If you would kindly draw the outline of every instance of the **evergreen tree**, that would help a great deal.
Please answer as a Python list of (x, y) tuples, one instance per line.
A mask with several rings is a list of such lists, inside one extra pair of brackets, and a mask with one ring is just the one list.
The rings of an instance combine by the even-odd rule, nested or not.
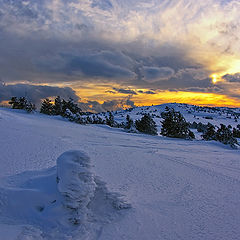
[(81, 111), (81, 110), (78, 106), (78, 104), (74, 102), (72, 98), (69, 98), (68, 102), (67, 103), (67, 108), (74, 114), (75, 114)]
[(238, 138), (240, 138), (240, 129), (233, 128), (233, 137)]
[(10, 106), (11, 104), (13, 109), (18, 109), (19, 103), (19, 102), (17, 97), (12, 97), (10, 101), (9, 102)]
[(74, 120), (75, 122), (75, 116), (76, 118), (75, 114), (74, 114), (68, 109), (67, 108), (64, 114), (64, 117), (68, 119), (68, 120), (73, 122)]
[(93, 124), (93, 121), (91, 117), (89, 116), (87, 116), (86, 120), (88, 124)]
[(194, 122), (189, 125), (189, 127), (193, 129), (197, 129), (198, 125), (198, 123), (194, 121)]
[(99, 124), (105, 124), (105, 120), (98, 116), (97, 117), (98, 121), (97, 119), (98, 123)]
[(30, 113), (36, 110), (36, 108), (35, 104), (31, 103), (32, 102), (27, 102), (25, 106), (25, 110), (29, 113)]
[(81, 113), (77, 113), (75, 116), (75, 120), (74, 121), (79, 124), (85, 124), (86, 123), (80, 114)]
[(215, 126), (210, 123), (208, 123), (207, 126), (207, 128), (203, 135), (202, 134), (203, 139), (207, 141), (212, 140), (216, 140), (216, 137)]
[(174, 109), (170, 109), (168, 108), (164, 114), (164, 120), (162, 121), (162, 125), (161, 134), (164, 136), (175, 138), (192, 139), (196, 138), (195, 137), (194, 134), (189, 128), (189, 123), (187, 123), (185, 119), (181, 113), (180, 112), (176, 112)]
[(126, 116), (126, 120), (125, 127), (123, 128), (127, 129), (131, 129), (133, 127), (134, 123), (132, 119), (131, 119), (129, 115)]
[(62, 107), (61, 116), (64, 116), (65, 113), (68, 108), (67, 103), (65, 100), (66, 99), (62, 99)]
[(67, 101), (66, 101), (63, 99), (61, 103), (62, 110), (62, 114), (61, 115), (65, 117), (65, 114), (67, 109), (71, 111), (74, 114), (78, 113), (82, 110), (78, 107), (78, 105), (76, 102), (75, 104), (72, 98), (68, 98), (70, 99)]
[(157, 128), (156, 124), (152, 118), (149, 113), (148, 114), (144, 114), (144, 115), (140, 120), (136, 120), (135, 123), (136, 129), (140, 132), (147, 134), (153, 135), (157, 135)]
[(50, 99), (46, 98), (42, 103), (41, 107), (40, 112), (41, 113), (49, 115), (53, 115), (54, 113), (54, 108), (53, 104), (52, 104)]
[(233, 134), (231, 130), (223, 124), (221, 124), (219, 129), (217, 131), (216, 136), (216, 140), (226, 145), (230, 145), (232, 148), (236, 148), (236, 145), (238, 145), (237, 139), (234, 136), (233, 138)]
[(123, 128), (127, 130), (127, 132), (136, 133), (138, 132), (135, 125), (133, 120), (131, 119), (129, 115), (126, 116), (126, 120), (125, 124), (123, 121), (119, 126), (121, 128)]
[(12, 105), (12, 108), (15, 109), (21, 109), (25, 110), (29, 113), (35, 110), (36, 110), (36, 108), (34, 104), (33, 104), (24, 97), (16, 98), (18, 97), (12, 97), (10, 101), (9, 102), (10, 105)]
[(24, 97), (20, 97), (18, 103), (19, 110), (20, 109), (25, 109), (25, 107), (27, 104), (27, 99)]
[(115, 126), (115, 122), (114, 117), (112, 113), (113, 112), (109, 112), (109, 116), (107, 117), (106, 118), (106, 124), (110, 126), (110, 127), (114, 127)]
[(63, 112), (62, 105), (62, 101), (60, 97), (61, 96), (57, 96), (55, 99), (54, 104), (54, 114), (57, 115), (63, 115), (63, 113), (62, 110)]
[(197, 125), (197, 131), (200, 132), (205, 132), (207, 128), (207, 125), (202, 124), (204, 123), (199, 122)]

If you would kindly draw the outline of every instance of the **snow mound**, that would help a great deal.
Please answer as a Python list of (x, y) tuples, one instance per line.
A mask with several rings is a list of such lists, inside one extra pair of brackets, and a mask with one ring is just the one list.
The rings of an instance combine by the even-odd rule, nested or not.
[[(13, 232), (15, 236), (9, 239), (24, 239), (25, 235), (32, 239), (95, 239), (100, 235), (104, 225), (115, 222), (123, 214), (119, 210), (130, 208), (130, 204), (126, 203), (120, 194), (109, 192), (104, 182), (103, 182), (91, 172), (90, 158), (85, 153), (78, 151), (69, 151), (62, 154), (57, 160), (57, 166), (46, 170), (26, 172), (6, 178), (0, 187), (0, 234), (2, 233), (6, 236)], [(11, 232), (6, 226), (12, 226)]]
[(69, 220), (74, 224), (78, 224), (83, 223), (87, 220), (87, 215), (91, 215), (89, 207), (93, 201), (98, 202), (99, 198), (99, 191), (109, 202), (109, 199), (112, 203), (112, 206), (117, 209), (127, 208), (131, 206), (123, 201), (119, 200), (118, 195), (108, 193), (107, 189), (105, 186), (105, 184), (95, 177), (91, 170), (90, 158), (84, 153), (80, 151), (69, 151), (62, 154), (57, 160), (57, 187), (59, 191), (63, 197), (63, 206), (70, 211), (70, 216)]
[(78, 151), (69, 151), (62, 154), (57, 160), (57, 176), (58, 190), (64, 197), (63, 205), (67, 208), (71, 209), (75, 216), (72, 220), (74, 224), (84, 221), (87, 207), (93, 197), (96, 188), (96, 184), (94, 180), (94, 175), (90, 171), (90, 160), (88, 156), (82, 152)]

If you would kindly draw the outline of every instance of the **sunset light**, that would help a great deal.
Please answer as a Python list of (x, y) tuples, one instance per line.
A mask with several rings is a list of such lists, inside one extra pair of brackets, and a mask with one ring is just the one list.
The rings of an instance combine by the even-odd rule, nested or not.
[(240, 240), (240, 53), (240, 0), (37, 0), (0, 0), (0, 204), (0, 240), (165, 240)]
[(213, 74), (212, 76), (211, 74), (212, 80), (212, 81), (215, 85), (217, 83), (218, 79), (218, 78), (217, 74)]
[(114, 107), (124, 105), (130, 101), (132, 105), (145, 105), (158, 104), (171, 101), (201, 104), (219, 105), (217, 96), (222, 99), (225, 106), (239, 106), (240, 79), (239, 74), (240, 70), (239, 41), (240, 36), (239, 21), (240, 4), (236, 0), (218, 1), (214, 0), (210, 3), (206, 1), (197, 2), (192, 0), (184, 1), (131, 0), (129, 4), (126, 0), (116, 1), (108, 0), (72, 1), (68, 3), (63, 0), (55, 1), (44, 1), (43, 5), (35, 1), (22, 1), (18, 4), (11, 4), (11, 2), (0, 0), (2, 6), (0, 27), (1, 31), (0, 45), (2, 49), (0, 59), (0, 102), (8, 101), (11, 95), (25, 95), (29, 97), (38, 105), (46, 97), (52, 99), (58, 95), (73, 98), (87, 106), (91, 106), (89, 110), (94, 109), (93, 101), (101, 105), (105, 102), (116, 102)]

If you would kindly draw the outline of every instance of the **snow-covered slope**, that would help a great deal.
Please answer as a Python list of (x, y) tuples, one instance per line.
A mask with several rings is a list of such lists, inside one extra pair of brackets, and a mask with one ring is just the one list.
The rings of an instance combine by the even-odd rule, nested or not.
[[(114, 129), (101, 125), (80, 125), (63, 120), (57, 117), (50, 117), (38, 114), (27, 114), (20, 111), (0, 108), (0, 150), (0, 175), (1, 179), (0, 190), (0, 239), (97, 239), (105, 240), (136, 239), (186, 239), (227, 240), (238, 239), (240, 235), (239, 223), (240, 219), (240, 150), (233, 150), (229, 147), (215, 142), (206, 142), (197, 140), (191, 141), (154, 136), (126, 133), (120, 129)], [(77, 150), (85, 152), (91, 161), (91, 173), (97, 186), (101, 186), (95, 191), (97, 201), (90, 200), (90, 204), (86, 206), (91, 212), (84, 223), (84, 232), (81, 225), (60, 225), (54, 220), (63, 218), (63, 201), (56, 184), (56, 161), (61, 154), (70, 150)], [(108, 196), (107, 199), (122, 196), (125, 201), (131, 204), (131, 208), (122, 211), (116, 215), (104, 196)], [(225, 118), (228, 124), (234, 124), (229, 118)]]
[(201, 123), (206, 124), (209, 122), (214, 125), (220, 126), (220, 123), (227, 125), (231, 125), (235, 128), (240, 122), (240, 109), (238, 108), (214, 107), (215, 108), (205, 107), (201, 107), (193, 105), (184, 104), (178, 103), (167, 103), (169, 104), (164, 104), (152, 106), (137, 107), (129, 110), (124, 110), (118, 111), (114, 113), (115, 118), (118, 122), (125, 121), (127, 113), (133, 120), (141, 118), (142, 114), (147, 113), (153, 115), (154, 119), (158, 125), (161, 125), (160, 121), (161, 119), (161, 113), (164, 112), (166, 107), (175, 109), (176, 111), (180, 111), (184, 116), (188, 122), (203, 122)]

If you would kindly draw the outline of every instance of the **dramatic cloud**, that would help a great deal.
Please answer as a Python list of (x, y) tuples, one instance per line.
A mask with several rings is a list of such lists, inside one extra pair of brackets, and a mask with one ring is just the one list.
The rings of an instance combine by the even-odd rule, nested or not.
[(134, 102), (130, 99), (132, 97), (130, 96), (129, 96), (125, 99), (104, 101), (102, 104), (97, 101), (89, 101), (85, 103), (84, 102), (80, 102), (79, 104), (80, 108), (84, 111), (97, 112), (116, 111), (124, 108), (135, 107), (135, 106)]
[(0, 102), (4, 101), (8, 101), (12, 96), (20, 97), (24, 96), (28, 98), (29, 100), (38, 105), (41, 101), (41, 99), (57, 96), (60, 96), (65, 99), (71, 98), (75, 101), (79, 101), (79, 98), (71, 88), (67, 87), (64, 88), (47, 86), (43, 86), (24, 84), (20, 84), (8, 85), (0, 84)]
[(227, 74), (222, 77), (224, 79), (227, 81), (232, 82), (239, 82), (240, 84), (240, 73), (235, 73), (237, 74)]
[[(239, 83), (238, 76), (233, 74), (239, 72), (240, 60), (240, 16), (240, 0), (212, 0), (206, 1), (184, 0), (70, 0), (43, 0), (39, 1), (29, 0), (0, 0), (0, 75), (6, 83), (32, 82), (34, 84), (64, 84), (68, 86), (85, 84), (112, 84), (112, 87), (118, 86), (114, 92), (119, 93), (137, 95), (137, 89), (146, 89), (145, 94), (151, 95), (157, 90), (167, 90), (202, 89), (203, 93), (214, 87), (209, 76), (216, 73), (230, 83)], [(230, 96), (234, 96), (228, 85), (222, 85), (222, 93)], [(131, 93), (129, 89), (136, 89)]]
[(116, 88), (114, 88), (112, 89), (119, 93), (128, 94), (137, 95), (137, 93), (133, 90), (129, 89), (125, 89), (119, 88), (120, 89)]
[(174, 75), (174, 70), (168, 67), (145, 67), (144, 65), (143, 70), (143, 74), (147, 82), (155, 82), (161, 80), (168, 79)]
[(145, 91), (139, 90), (138, 93), (147, 94), (152, 95), (157, 93), (153, 91), (148, 90), (150, 91)]

